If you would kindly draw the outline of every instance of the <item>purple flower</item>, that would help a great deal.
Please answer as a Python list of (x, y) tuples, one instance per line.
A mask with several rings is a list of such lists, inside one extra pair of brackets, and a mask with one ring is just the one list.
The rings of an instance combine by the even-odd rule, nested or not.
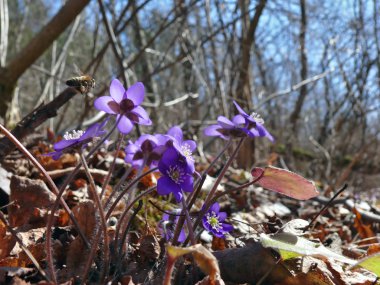
[(144, 98), (144, 85), (140, 82), (138, 82), (126, 90), (124, 88), (120, 81), (115, 79), (111, 82), (110, 91), (110, 96), (102, 96), (95, 100), (94, 105), (97, 109), (105, 112), (109, 114), (116, 114), (119, 122), (117, 126), (121, 133), (126, 134), (130, 132), (133, 128), (134, 123), (144, 125), (151, 125), (152, 123), (147, 113), (140, 105)]
[(202, 220), (203, 226), (206, 230), (210, 232), (215, 236), (220, 238), (224, 238), (225, 233), (229, 232), (233, 230), (233, 226), (224, 222), (227, 216), (228, 215), (224, 212), (219, 212), (220, 208), (219, 204), (218, 203), (214, 203), (210, 208)]
[(195, 171), (194, 160), (192, 156), (192, 152), (196, 149), (196, 145), (195, 141), (191, 140), (183, 140), (183, 133), (180, 127), (179, 126), (175, 126), (168, 130), (167, 134), (171, 140), (173, 146), (180, 154), (186, 158), (186, 161), (190, 168), (192, 173)]
[(177, 202), (181, 202), (183, 195), (182, 191), (189, 192), (193, 192), (193, 180), (192, 173), (190, 168), (186, 162), (186, 160), (174, 147), (170, 147), (164, 152), (160, 161), (159, 160), (158, 168), (162, 175), (157, 182), (157, 190), (158, 194), (163, 195), (173, 194)]
[(249, 116), (235, 101), (234, 103), (237, 108), (240, 114), (236, 115), (232, 120), (232, 121), (227, 118), (223, 116), (219, 116), (217, 120), (218, 124), (210, 126), (204, 129), (204, 134), (207, 136), (217, 136), (223, 139), (227, 140), (231, 138), (238, 137), (249, 137), (253, 138), (258, 137), (266, 137), (273, 142), (274, 140), (271, 134), (267, 131), (263, 125), (263, 120), (256, 114)]
[(219, 116), (217, 120), (218, 124), (214, 125), (212, 125), (204, 129), (204, 134), (207, 136), (217, 136), (223, 139), (227, 140), (231, 138), (232, 137), (246, 137), (248, 134), (248, 130), (244, 127), (245, 123), (245, 121), (244, 117), (240, 115), (236, 115), (232, 120), (232, 121), (227, 118), (223, 116)]
[(125, 161), (130, 164), (134, 167), (138, 168), (142, 168), (144, 163), (148, 166), (157, 166), (158, 162), (161, 158), (162, 154), (166, 149), (167, 138), (162, 135), (151, 135), (147, 134), (141, 136), (137, 139), (135, 143), (129, 142), (125, 149), (126, 156)]
[[(170, 241), (173, 238), (174, 234), (174, 230), (178, 222), (179, 218), (179, 216), (164, 214), (161, 221), (159, 222), (158, 227), (159, 230), (161, 234), (165, 239), (166, 241)], [(186, 234), (184, 229), (182, 229), (180, 233), (178, 238), (178, 242), (183, 243), (186, 239)], [(180, 210), (176, 211), (172, 213), (176, 215), (182, 211)]]
[(51, 156), (55, 160), (59, 159), (62, 154), (70, 151), (74, 149), (78, 149), (84, 147), (95, 138), (101, 136), (106, 132), (102, 128), (105, 126), (106, 122), (105, 120), (103, 123), (96, 123), (89, 127), (86, 131), (78, 130), (74, 130), (70, 133), (66, 132), (64, 136), (64, 139), (54, 144), (53, 148), (54, 148), (55, 152), (50, 153), (46, 155)]
[(252, 115), (248, 115), (237, 103), (237, 102), (233, 101), (234, 104), (240, 114), (244, 117), (246, 125), (246, 127), (254, 136), (259, 137), (266, 137), (271, 141), (273, 142), (274, 140), (273, 136), (269, 133), (263, 125), (264, 124), (264, 120), (260, 117), (260, 115), (256, 113), (252, 113)]

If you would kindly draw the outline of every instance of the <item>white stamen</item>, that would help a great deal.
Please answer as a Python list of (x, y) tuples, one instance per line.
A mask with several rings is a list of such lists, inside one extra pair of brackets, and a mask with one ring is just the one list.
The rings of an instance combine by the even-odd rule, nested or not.
[(177, 184), (180, 184), (184, 182), (183, 175), (184, 177), (184, 175), (183, 171), (176, 166), (172, 167), (173, 166), (170, 166), (168, 171), (167, 172), (168, 176)]
[(185, 157), (187, 157), (191, 159), (193, 159), (192, 156), (192, 152), (190, 148), (190, 145), (186, 144), (182, 144), (184, 145), (181, 145), (181, 149)]
[(264, 124), (264, 120), (262, 119), (260, 114), (253, 112), (250, 116), (254, 119), (260, 124)]
[(207, 221), (211, 226), (212, 228), (218, 232), (219, 232), (221, 228), (222, 230), (222, 226), (220, 222), (218, 217), (214, 211), (212, 211), (210, 216), (210, 213), (207, 213), (206, 217)]
[(78, 139), (79, 138), (84, 134), (84, 131), (80, 130), (74, 130), (70, 132), (66, 132), (63, 137), (66, 140)]

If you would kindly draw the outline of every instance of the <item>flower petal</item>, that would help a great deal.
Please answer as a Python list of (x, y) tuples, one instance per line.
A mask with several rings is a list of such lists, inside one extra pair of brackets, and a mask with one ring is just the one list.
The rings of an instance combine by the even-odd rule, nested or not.
[(145, 89), (143, 83), (139, 82), (138, 82), (130, 86), (126, 92), (127, 98), (133, 102), (135, 106), (137, 106), (141, 104), (143, 102), (145, 94)]
[(173, 191), (173, 194), (177, 202), (183, 201), (182, 200), (183, 195), (181, 191)]
[(176, 164), (179, 158), (179, 154), (177, 150), (176, 149), (172, 147), (173, 148), (168, 148), (163, 154), (161, 161), (167, 165), (171, 165)]
[(167, 135), (169, 135), (175, 138), (175, 139), (180, 145), (183, 139), (183, 133), (180, 127), (179, 126), (175, 126), (171, 128), (167, 131)]
[(212, 211), (216, 214), (218, 214), (220, 209), (219, 202), (218, 204), (217, 202), (213, 204), (210, 208), (208, 212), (211, 212)]
[(217, 120), (219, 125), (222, 127), (226, 129), (230, 129), (234, 127), (234, 125), (232, 121), (231, 121), (227, 118), (223, 116), (218, 116), (218, 119)]
[(172, 190), (177, 189), (177, 193), (180, 190), (178, 185), (170, 178), (167, 176), (163, 176), (159, 178), (157, 182), (157, 191), (159, 195), (167, 195), (174, 191)]
[(248, 116), (249, 118), (249, 115), (240, 107), (236, 101), (233, 101), (233, 102), (235, 106), (238, 110), (239, 113), (244, 116)]
[(266, 137), (272, 142), (274, 142), (274, 138), (273, 137), (266, 129), (262, 124), (258, 123), (256, 123), (256, 127), (260, 136), (262, 137)]
[(211, 225), (209, 223), (206, 218), (203, 218), (202, 221), (202, 223), (204, 227), (207, 231), (212, 232), (212, 230), (213, 230)]
[(204, 135), (209, 136), (222, 136), (222, 135), (218, 130), (222, 128), (220, 125), (213, 125), (206, 127), (203, 131)]
[[(121, 118), (117, 126), (119, 131), (124, 134), (127, 134), (131, 132), (134, 126), (130, 119), (123, 115), (121, 115)], [(119, 114), (117, 117), (117, 120), (119, 120), (120, 116)]]
[(114, 101), (118, 103), (119, 103), (122, 101), (125, 91), (125, 89), (122, 84), (118, 79), (113, 79), (110, 86), (110, 94)]
[(239, 125), (245, 125), (246, 119), (241, 115), (236, 115), (232, 120), (232, 122), (236, 125), (234, 126)]
[(186, 235), (184, 230), (182, 229), (178, 238), (178, 242), (182, 243), (183, 242), (186, 240)]
[(232, 231), (234, 228), (232, 225), (225, 223), (220, 224), (222, 225), (222, 227), (223, 231), (228, 232)]
[(196, 148), (196, 142), (192, 140), (187, 140), (183, 142), (182, 145), (182, 146), (187, 145), (191, 152), (193, 152)]
[(219, 212), (218, 216), (218, 220), (221, 222), (223, 222), (227, 217), (227, 213), (225, 212)]
[(115, 104), (117, 105), (117, 103), (109, 96), (103, 96), (98, 98), (97, 98), (94, 103), (95, 108), (101, 111), (103, 111), (109, 114), (117, 114), (118, 108)]
[(84, 133), (78, 140), (80, 142), (88, 139), (97, 136), (98, 131), (100, 126), (100, 124), (96, 123), (87, 128), (87, 129)]
[(193, 178), (192, 176), (187, 174), (183, 178), (184, 180), (180, 185), (183, 191), (188, 192), (192, 192), (193, 190)]
[(152, 122), (149, 117), (149, 116), (144, 108), (140, 106), (137, 106), (130, 112), (138, 116), (138, 121), (136, 123), (143, 125), (151, 125), (152, 123)]
[(73, 139), (69, 140), (62, 140), (54, 144), (53, 149), (54, 147), (54, 150), (59, 152), (60, 151), (64, 149), (74, 145), (78, 143), (78, 139)]

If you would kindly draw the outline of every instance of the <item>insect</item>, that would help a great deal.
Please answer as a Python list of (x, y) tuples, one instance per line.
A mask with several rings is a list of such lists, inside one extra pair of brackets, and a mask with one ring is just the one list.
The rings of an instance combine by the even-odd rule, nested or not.
[(66, 85), (76, 88), (77, 90), (83, 94), (85, 94), (89, 92), (91, 88), (94, 88), (96, 84), (95, 79), (88, 75), (82, 75), (84, 76), (73, 77), (71, 78), (66, 81)]

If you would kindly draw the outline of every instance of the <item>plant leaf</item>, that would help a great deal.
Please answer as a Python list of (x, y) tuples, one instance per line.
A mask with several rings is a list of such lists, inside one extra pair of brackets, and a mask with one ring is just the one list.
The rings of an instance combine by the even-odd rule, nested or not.
[(192, 254), (196, 262), (202, 271), (210, 276), (210, 283), (214, 285), (214, 281), (218, 279), (220, 275), (220, 272), (217, 260), (214, 255), (201, 244), (197, 244), (192, 246), (184, 248), (167, 245), (167, 253), (170, 258), (174, 260), (183, 255), (190, 253)]
[(314, 183), (295, 173), (287, 170), (269, 166), (264, 168), (260, 168), (256, 167), (252, 169), (251, 173), (254, 178), (262, 177), (256, 182), (261, 186), (266, 189), (281, 193), (292, 198), (300, 200), (307, 200), (316, 196), (319, 194)]
[(265, 247), (270, 247), (278, 250), (284, 260), (296, 257), (300, 255), (304, 255), (323, 256), (337, 260), (350, 265), (356, 264), (356, 261), (334, 252), (325, 247), (321, 244), (312, 242), (304, 238), (288, 233), (280, 233), (272, 235), (260, 234), (260, 240), (261, 244)]
[(374, 273), (375, 275), (380, 276), (380, 254), (376, 254), (372, 255), (363, 259), (362, 259), (352, 266), (354, 268), (359, 266), (368, 270)]

